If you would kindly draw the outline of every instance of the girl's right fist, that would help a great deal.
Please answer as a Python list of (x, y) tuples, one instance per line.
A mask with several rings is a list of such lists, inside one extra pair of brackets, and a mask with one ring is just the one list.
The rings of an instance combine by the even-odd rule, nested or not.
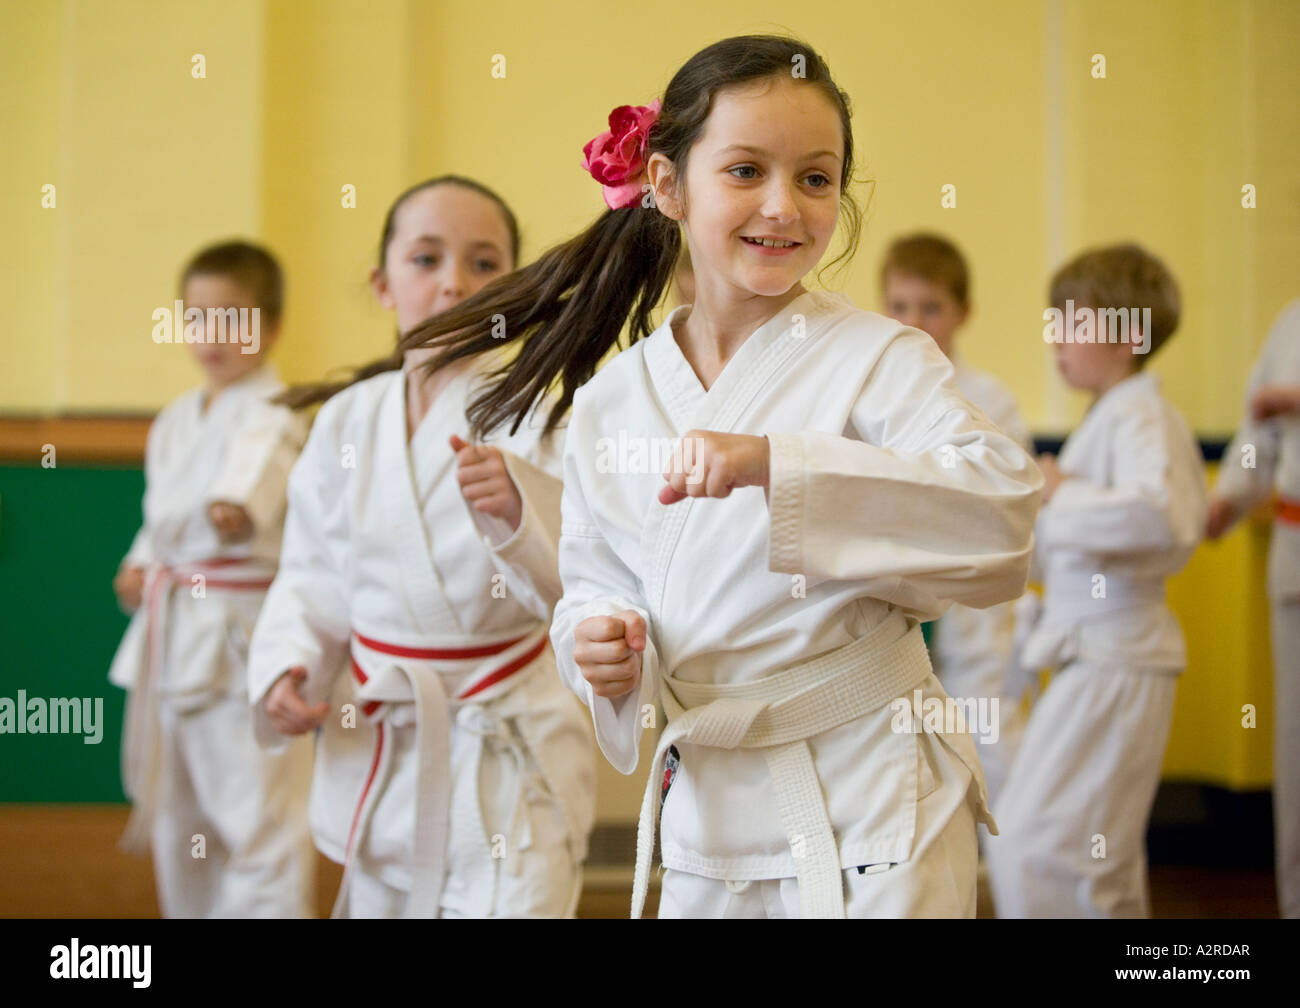
[(214, 502), (209, 506), (208, 520), (217, 532), (222, 543), (229, 544), (237, 544), (251, 540), (254, 531), (251, 517), (245, 507), (227, 502)]
[(329, 710), (328, 704), (323, 701), (309, 708), (298, 692), (298, 687), (308, 678), (306, 669), (299, 666), (287, 670), (269, 690), (263, 703), (265, 712), (275, 728), (283, 734), (298, 735), (313, 730), (323, 721)]
[(611, 616), (597, 616), (582, 620), (575, 629), (575, 646), (574, 657), (584, 678), (591, 684), (594, 695), (609, 698), (623, 696), (637, 689), (640, 682), (642, 655), (646, 645), (647, 635), (645, 620), (635, 611), (625, 610)]
[(142, 600), (145, 577), (145, 572), (142, 567), (122, 567), (115, 577), (113, 583), (113, 588), (121, 607), (128, 613), (132, 613), (140, 607)]
[(1237, 509), (1233, 503), (1223, 498), (1215, 498), (1210, 501), (1205, 532), (1206, 538), (1213, 540), (1219, 539), (1235, 522), (1238, 518)]

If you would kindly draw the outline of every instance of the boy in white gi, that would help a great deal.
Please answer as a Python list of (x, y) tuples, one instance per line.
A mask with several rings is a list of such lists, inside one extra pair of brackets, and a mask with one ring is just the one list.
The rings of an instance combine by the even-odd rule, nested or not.
[[(272, 745), (319, 727), (310, 821), (320, 851), (346, 867), (334, 915), (358, 917), (573, 916), (595, 803), (594, 746), (584, 710), (560, 684), (547, 638), (551, 610), (560, 593), (557, 565), (562, 430), (546, 434), (533, 422), (484, 443), (468, 443), (466, 412), (486, 371), (504, 365), (494, 341), (487, 352), (429, 372), (430, 350), (404, 347), (358, 372), (354, 381), (305, 387), (289, 394), (296, 406), (327, 398), (291, 480), (282, 564), (254, 636), (249, 678), (259, 740)], [(513, 270), (518, 252), (518, 224), (500, 197), (471, 179), (447, 175), (410, 188), (388, 211), (370, 284), (405, 332)]]
[(1269, 554), (1268, 585), (1275, 696), (1274, 725), (1274, 797), (1275, 853), (1279, 906), (1282, 917), (1300, 918), (1300, 300), (1288, 305), (1275, 321), (1249, 380), (1244, 420), (1223, 458), (1210, 507), (1207, 536), (1221, 537), (1234, 523), (1276, 491), (1278, 498)]
[[(956, 350), (956, 339), (971, 310), (969, 272), (965, 259), (953, 243), (938, 235), (919, 233), (895, 239), (885, 251), (880, 278), (884, 314), (928, 333), (953, 365), (956, 388), (1029, 453), (1033, 450), (1031, 437), (1010, 390), (996, 376), (972, 367)], [(1022, 726), (1018, 698), (1007, 694), (1015, 622), (1015, 602), (980, 609), (954, 604), (933, 626), (929, 648), (934, 670), (950, 697), (987, 703), (993, 729), (979, 736), (979, 755), (985, 771), (990, 802), (995, 804)]]
[(1025, 642), (1019, 665), (1026, 674), (1050, 666), (1056, 673), (1034, 708), (994, 812), (1002, 834), (986, 848), (996, 910), (1003, 917), (1129, 917), (1148, 916), (1145, 835), (1170, 727), (1176, 682), (1187, 661), (1182, 632), (1165, 599), (1165, 580), (1185, 565), (1199, 541), (1207, 512), (1205, 482), (1199, 445), (1181, 416), (1160, 393), (1158, 378), (1144, 366), (1170, 338), (1179, 322), (1180, 302), (1175, 281), (1161, 261), (1135, 245), (1117, 245), (1084, 253), (1061, 268), (1051, 283), (1051, 305), (1045, 316), (1060, 372), (1070, 386), (1092, 393), (1093, 404), (1057, 459), (1041, 456), (1046, 501), (1036, 525), (1036, 555), (1044, 586), (1043, 609)]
[(286, 481), (306, 435), (306, 422), (269, 400), (284, 390), (265, 356), (278, 332), (283, 297), (281, 271), (269, 253), (256, 246), (234, 241), (204, 249), (186, 266), (181, 282), (187, 329), (185, 337), (208, 380), (164, 409), (149, 429), (143, 523), (113, 583), (122, 605), (135, 614), (112, 665), (110, 681), (130, 691), (123, 745), (124, 783), (135, 805), (125, 841), (129, 848), (151, 846), (162, 913), (168, 917), (301, 917), (313, 914), (314, 860), (307, 828), (306, 790), (311, 774), (311, 749), (305, 741), (272, 756), (254, 742), (247, 704), (246, 665), (249, 642), (262, 601), (276, 569), (284, 520)]
[[(562, 677), (588, 703), (601, 749), (619, 771), (631, 773), (658, 698), (669, 716), (643, 800), (633, 915), (643, 907), (668, 747), (681, 755), (664, 803), (662, 916), (961, 916), (975, 913), (976, 820), (988, 821), (982, 770), (965, 726), (917, 734), (908, 703), (946, 698), (930, 667), (918, 620), (937, 617), (952, 599), (981, 607), (1014, 598), (1023, 591), (1040, 479), (1030, 457), (956, 390), (950, 365), (927, 335), (801, 284), (829, 246), (841, 210), (853, 222), (853, 142), (847, 100), (816, 51), (796, 39), (753, 36), (722, 40), (696, 54), (673, 77), (660, 104), (618, 107), (584, 151), (583, 166), (601, 186), (607, 210), (582, 233), (422, 328), (428, 345), (463, 354), (490, 343), (494, 315), (507, 318), (505, 337), (523, 343), (509, 376), (489, 390), (480, 419), (485, 427), (518, 419), (558, 382), (574, 407), (566, 438), (560, 572), (565, 590), (550, 633)], [(683, 239), (690, 252), (695, 297), (654, 328), (650, 318), (678, 265)], [(626, 325), (636, 342), (594, 373)]]

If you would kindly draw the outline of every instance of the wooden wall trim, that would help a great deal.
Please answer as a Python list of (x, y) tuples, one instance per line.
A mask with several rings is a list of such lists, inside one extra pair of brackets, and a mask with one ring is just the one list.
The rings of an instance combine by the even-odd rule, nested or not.
[(151, 416), (121, 416), (68, 415), (56, 417), (32, 417), (0, 416), (0, 462), (40, 465), (47, 445), (54, 445), (56, 464), (77, 463), (121, 464), (143, 466), (147, 433), (152, 420)]
[[(0, 463), (40, 464), (44, 445), (53, 443), (59, 460), (74, 462), (109, 463), (143, 465), (146, 436), (152, 417), (145, 415), (67, 415), (59, 417), (0, 416)], [(1221, 438), (1200, 438), (1203, 459), (1207, 462), (1219, 462), (1228, 442)], [(1059, 452), (1065, 435), (1035, 435), (1035, 451)]]

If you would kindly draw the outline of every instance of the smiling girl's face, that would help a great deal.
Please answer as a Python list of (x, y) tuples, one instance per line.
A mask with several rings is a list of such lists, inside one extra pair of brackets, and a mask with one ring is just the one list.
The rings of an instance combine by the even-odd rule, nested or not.
[(838, 219), (844, 144), (840, 120), (834, 106), (818, 89), (783, 76), (719, 91), (700, 139), (691, 148), (686, 170), (684, 231), (692, 259), (697, 290), (719, 305), (753, 296), (783, 296), (817, 265), (828, 247)]
[(393, 234), (385, 250), (385, 265), (372, 269), (370, 280), (380, 304), (396, 313), (398, 327), (403, 333), (474, 294), (492, 280), (514, 270), (509, 229), (498, 205), (491, 199), (461, 185), (446, 183), (416, 192), (403, 202), (394, 215)]

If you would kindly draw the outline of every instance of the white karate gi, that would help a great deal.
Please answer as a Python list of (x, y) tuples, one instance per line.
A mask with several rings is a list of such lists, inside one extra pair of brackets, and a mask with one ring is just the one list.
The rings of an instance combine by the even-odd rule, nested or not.
[(1204, 471), (1198, 443), (1177, 411), (1161, 395), (1157, 376), (1143, 371), (1116, 384), (1096, 402), (1063, 447), (1058, 463), (1066, 478), (1040, 513), (1036, 528), (1037, 562), (1043, 571), (1044, 595), (1041, 612), (1026, 639), (1019, 665), (1028, 671), (1051, 666), (1056, 674), (1033, 709), (995, 812), (1002, 834), (986, 850), (997, 913), (1004, 917), (1131, 917), (1148, 915), (1145, 838), (1170, 726), (1176, 680), (1186, 664), (1184, 641), (1176, 618), (1165, 602), (1165, 580), (1183, 567), (1200, 541), (1207, 511)]
[[(925, 334), (854, 306), (843, 295), (808, 291), (745, 340), (707, 392), (680, 351), (670, 327), (690, 306), (678, 307), (656, 332), (609, 363), (577, 395), (566, 448), (560, 569), (565, 591), (551, 631), (561, 673), (591, 709), (601, 750), (620, 772), (633, 772), (647, 704), (663, 700), (682, 761), (663, 808), (664, 915), (694, 916), (762, 911), (762, 901), (727, 906), (731, 890), (759, 880), (800, 879), (777, 887), (787, 915), (974, 915), (976, 818), (988, 821), (983, 777), (970, 735), (897, 731), (893, 697), (945, 698), (920, 638), (918, 621), (937, 617), (950, 599), (981, 607), (1014, 598), (1023, 591), (1041, 475), (1026, 454), (956, 391), (949, 362)], [(747, 486), (722, 499), (688, 499), (666, 507), (656, 497), (665, 480), (647, 453), (693, 428), (768, 436), (771, 456), (770, 492)], [(641, 612), (649, 628), (639, 695), (596, 699), (573, 659), (575, 626), (585, 618), (626, 609)], [(639, 841), (642, 871), (632, 910), (638, 914), (662, 769), (655, 763)]]
[[(1270, 543), (1268, 574), (1275, 698), (1274, 725), (1274, 805), (1276, 865), (1279, 905), (1282, 917), (1300, 918), (1300, 524), (1279, 514)], [(1260, 423), (1251, 419), (1250, 400), (1262, 384), (1300, 385), (1300, 303), (1298, 299), (1283, 310), (1272, 328), (1248, 383), (1244, 420), (1221, 462), (1215, 495), (1232, 501), (1242, 514), (1266, 500), (1273, 491), (1294, 510), (1300, 507), (1300, 415), (1291, 412)]]
[[(387, 372), (346, 389), (323, 405), (290, 483), (290, 503), (281, 567), (254, 635), (249, 684), (259, 739), (273, 745), (280, 738), (260, 707), (268, 688), (293, 665), (308, 669), (307, 702), (329, 699), (331, 710), (319, 732), (311, 804), (312, 831), (320, 851), (349, 867), (335, 912), (358, 916), (424, 916), (573, 915), (594, 811), (594, 748), (585, 713), (559, 682), (546, 638), (551, 608), (558, 597), (559, 451), (563, 430), (541, 439), (541, 414), (530, 417), (513, 437), (501, 430), (487, 440), (500, 448), (525, 504), (520, 529), (472, 509), (462, 496), (449, 435), (469, 436), (465, 410), (480, 368), (493, 362), (481, 358), (446, 384), (407, 446), (406, 372)], [(439, 649), (440, 657), (391, 654), (395, 650)], [(448, 658), (448, 650), (479, 649), (479, 657)], [(522, 667), (493, 684), (496, 672), (521, 660)], [(462, 694), (488, 683), (467, 702)]]
[[(247, 706), (246, 665), (250, 637), (279, 553), (289, 472), (306, 437), (306, 422), (267, 400), (284, 389), (270, 367), (264, 365), (219, 393), (205, 411), (205, 389), (191, 390), (164, 409), (151, 427), (147, 441), (144, 523), (123, 563), (148, 569), (144, 603), (134, 615), (113, 662), (109, 680), (130, 691), (123, 748), (124, 784), (135, 805), (126, 843), (137, 848), (150, 840), (162, 913), (168, 917), (304, 917), (314, 913), (314, 860), (307, 825), (306, 789), (310, 780), (311, 746), (305, 740), (279, 754), (263, 753), (253, 738)], [(238, 545), (223, 545), (207, 516), (213, 502), (240, 504), (252, 519), (252, 540)]]
[[(1006, 602), (982, 610), (954, 603), (932, 627), (930, 653), (934, 670), (949, 695), (958, 698), (986, 698), (998, 701), (997, 734), (978, 739), (977, 749), (984, 769), (990, 802), (995, 804), (1023, 727), (1018, 697), (1008, 694), (1008, 673), (1012, 656), (1015, 625), (1015, 602)], [(997, 377), (974, 368), (954, 355), (954, 379), (959, 392), (979, 408), (1002, 431), (1028, 452), (1034, 451), (1031, 436), (1010, 390)]]

